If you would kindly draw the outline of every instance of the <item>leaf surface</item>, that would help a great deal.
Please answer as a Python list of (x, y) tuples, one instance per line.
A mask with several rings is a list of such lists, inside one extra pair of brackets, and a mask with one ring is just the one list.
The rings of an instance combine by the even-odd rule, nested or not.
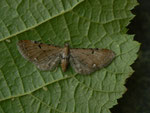
[[(126, 90), (124, 85), (126, 79), (134, 72), (130, 66), (134, 62), (137, 57), (137, 53), (140, 44), (133, 40), (134, 35), (127, 35), (126, 32), (127, 31), (126, 27), (134, 16), (130, 11), (137, 5), (136, 0), (63, 0), (3, 0), (0, 3), (0, 113), (110, 113), (109, 108), (117, 104), (117, 99), (121, 97)], [(74, 72), (70, 66), (67, 71), (68, 72), (63, 73), (60, 68), (60, 65), (54, 72), (46, 71), (40, 71), (31, 63), (25, 60), (19, 53), (16, 46), (18, 40), (25, 40), (34, 40), (46, 43), (54, 44), (63, 47), (64, 43), (69, 42), (71, 48), (107, 48), (112, 50), (116, 53), (116, 57), (111, 64), (107, 67), (93, 73), (89, 76), (80, 75)]]

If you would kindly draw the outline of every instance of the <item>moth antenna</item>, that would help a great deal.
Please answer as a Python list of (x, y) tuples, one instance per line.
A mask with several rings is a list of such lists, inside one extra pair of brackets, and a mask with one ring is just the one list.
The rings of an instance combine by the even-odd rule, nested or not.
[(56, 44), (50, 39), (47, 40), (53, 45)]

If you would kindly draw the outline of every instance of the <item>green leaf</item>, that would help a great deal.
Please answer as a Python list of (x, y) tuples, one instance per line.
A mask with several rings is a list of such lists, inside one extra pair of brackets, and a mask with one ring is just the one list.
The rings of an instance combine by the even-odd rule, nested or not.
[[(117, 104), (117, 99), (121, 97), (126, 90), (124, 85), (126, 80), (133, 72), (133, 71), (130, 65), (133, 64), (137, 57), (137, 52), (139, 48), (140, 44), (133, 40), (133, 35), (126, 34), (126, 27), (134, 16), (131, 11), (137, 4), (136, 0), (2, 0), (0, 3), (0, 113), (110, 113), (109, 108), (110, 108)], [(61, 46), (63, 47), (64, 43), (68, 41), (72, 48), (107, 48), (112, 50), (116, 53), (116, 57), (111, 64), (107, 67), (93, 73), (89, 76), (77, 75), (70, 66), (64, 74), (59, 67), (53, 72), (47, 71), (41, 71), (36, 68), (36, 66), (24, 59), (19, 53), (16, 46), (17, 41), (22, 39), (40, 41), (44, 43), (49, 43)]]

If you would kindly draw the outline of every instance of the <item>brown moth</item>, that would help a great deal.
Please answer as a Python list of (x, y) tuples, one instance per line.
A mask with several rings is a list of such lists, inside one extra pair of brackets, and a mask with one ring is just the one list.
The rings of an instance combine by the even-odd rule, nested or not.
[(115, 56), (114, 52), (108, 49), (92, 49), (94, 48), (84, 49), (80, 48), (70, 49), (68, 44), (65, 44), (64, 48), (47, 44), (40, 43), (36, 41), (26, 40), (20, 40), (17, 45), (18, 45), (18, 47), (19, 51), (24, 58), (32, 62), (41, 70), (51, 70), (55, 69), (58, 65), (60, 62), (61, 64), (62, 70), (65, 72), (69, 63), (70, 63), (73, 68), (77, 73), (86, 75), (90, 74), (95, 71), (104, 67), (111, 63), (111, 62)]

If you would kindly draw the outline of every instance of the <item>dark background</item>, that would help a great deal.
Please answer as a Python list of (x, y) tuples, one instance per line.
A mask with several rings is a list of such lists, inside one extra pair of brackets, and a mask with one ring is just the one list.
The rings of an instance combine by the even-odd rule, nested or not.
[(124, 97), (118, 100), (118, 105), (115, 106), (111, 109), (112, 113), (150, 113), (150, 45), (149, 47), (150, 43), (150, 0), (139, 0), (139, 5), (133, 10), (131, 11), (137, 16), (130, 22), (132, 23), (128, 26), (129, 30), (128, 33), (131, 34), (135, 34), (135, 35), (134, 39), (141, 43), (141, 47), (139, 52), (139, 56), (135, 63), (132, 66), (135, 71), (133, 75), (129, 78), (127, 79), (126, 86), (128, 90), (127, 91), (123, 96)]

